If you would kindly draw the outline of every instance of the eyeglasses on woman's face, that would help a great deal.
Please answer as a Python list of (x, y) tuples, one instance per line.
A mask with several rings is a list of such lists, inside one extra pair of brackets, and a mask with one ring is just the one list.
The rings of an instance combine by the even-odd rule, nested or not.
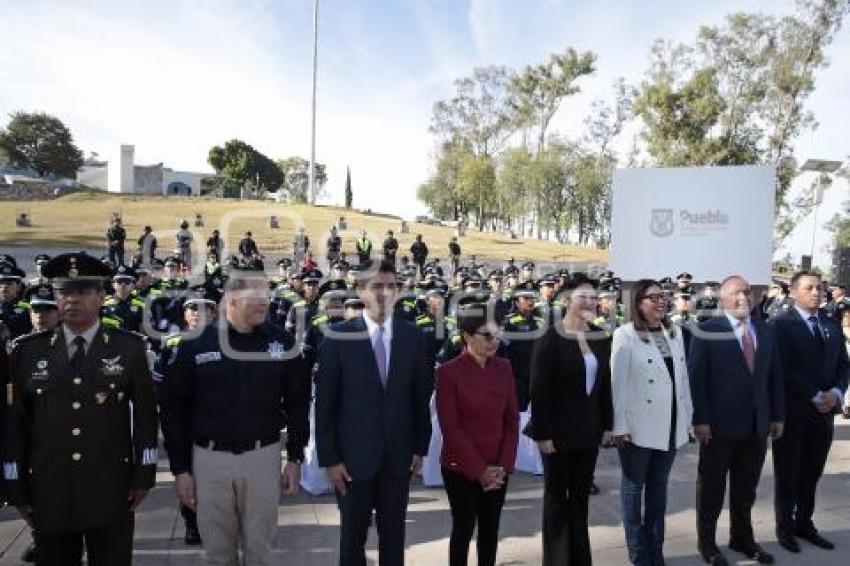
[(641, 300), (648, 300), (654, 303), (661, 303), (666, 302), (666, 298), (664, 294), (660, 293), (652, 293), (643, 296)]

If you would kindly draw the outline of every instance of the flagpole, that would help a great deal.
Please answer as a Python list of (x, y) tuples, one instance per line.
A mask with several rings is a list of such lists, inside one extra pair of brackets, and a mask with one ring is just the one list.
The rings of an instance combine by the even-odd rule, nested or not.
[(313, 13), (313, 42), (312, 75), (312, 93), (311, 116), (311, 153), (309, 169), (309, 196), (310, 204), (314, 205), (316, 201), (315, 178), (315, 164), (316, 160), (315, 156), (316, 138), (316, 103), (317, 81), (317, 61), (318, 27), (319, 0), (314, 0)]

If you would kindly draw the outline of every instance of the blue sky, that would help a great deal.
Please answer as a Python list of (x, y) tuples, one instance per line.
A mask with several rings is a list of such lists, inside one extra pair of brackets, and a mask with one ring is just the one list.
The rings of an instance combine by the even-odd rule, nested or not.
[[(107, 157), (121, 143), (135, 143), (138, 163), (161, 162), (178, 169), (205, 170), (208, 147), (238, 136), (273, 158), (309, 153), (309, 115), (312, 0), (148, 0), (144, 2), (100, 1), (0, 0), (5, 48), (0, 64), (0, 116), (19, 109), (47, 111), (60, 117), (72, 128), (79, 146)], [(356, 206), (411, 216), (424, 211), (415, 198), (415, 189), (429, 174), (434, 138), (427, 132), (433, 101), (452, 95), (452, 81), (479, 66), (499, 63), (519, 69), (569, 46), (598, 53), (598, 73), (582, 82), (583, 92), (565, 102), (554, 123), (565, 135), (577, 135), (593, 99), (610, 97), (612, 81), (621, 76), (637, 84), (648, 64), (649, 46), (657, 38), (689, 42), (700, 24), (720, 23), (726, 13), (738, 10), (779, 13), (793, 9), (793, 0), (649, 0), (523, 0), (323, 0), (320, 19), (318, 159), (329, 166), (328, 202), (341, 202), (346, 166), (351, 165)], [(841, 159), (848, 154), (846, 96), (850, 89), (850, 33), (845, 28), (830, 49), (832, 67), (820, 73), (811, 105), (822, 125), (797, 143), (798, 155)], [(787, 246), (794, 254), (806, 251), (811, 243), (812, 219), (802, 222)], [(847, 183), (839, 182), (828, 195), (819, 216), (827, 219), (847, 195)], [(828, 238), (818, 235), (818, 249)]]

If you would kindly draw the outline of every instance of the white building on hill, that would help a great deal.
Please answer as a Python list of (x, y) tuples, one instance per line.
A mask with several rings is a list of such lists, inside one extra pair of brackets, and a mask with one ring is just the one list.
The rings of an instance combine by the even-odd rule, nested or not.
[(181, 171), (177, 171), (166, 167), (161, 163), (153, 165), (136, 165), (134, 161), (134, 145), (121, 145), (118, 151), (105, 162), (90, 163), (83, 166), (78, 172), (77, 179), (81, 184), (113, 193), (130, 194), (147, 194), (193, 196), (200, 196), (202, 180), (215, 178), (215, 174)]

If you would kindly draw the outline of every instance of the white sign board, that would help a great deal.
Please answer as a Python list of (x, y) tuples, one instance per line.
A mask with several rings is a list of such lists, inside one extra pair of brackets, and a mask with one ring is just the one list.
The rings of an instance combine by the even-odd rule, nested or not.
[(774, 166), (733, 166), (729, 167), (708, 167), (645, 169), (619, 169), (614, 172), (613, 187), (610, 266), (617, 276), (626, 281), (647, 278), (673, 277), (682, 272), (690, 272), (696, 281), (719, 281), (731, 274), (743, 275), (752, 284), (769, 284), (772, 271), (774, 206), (776, 178)]

